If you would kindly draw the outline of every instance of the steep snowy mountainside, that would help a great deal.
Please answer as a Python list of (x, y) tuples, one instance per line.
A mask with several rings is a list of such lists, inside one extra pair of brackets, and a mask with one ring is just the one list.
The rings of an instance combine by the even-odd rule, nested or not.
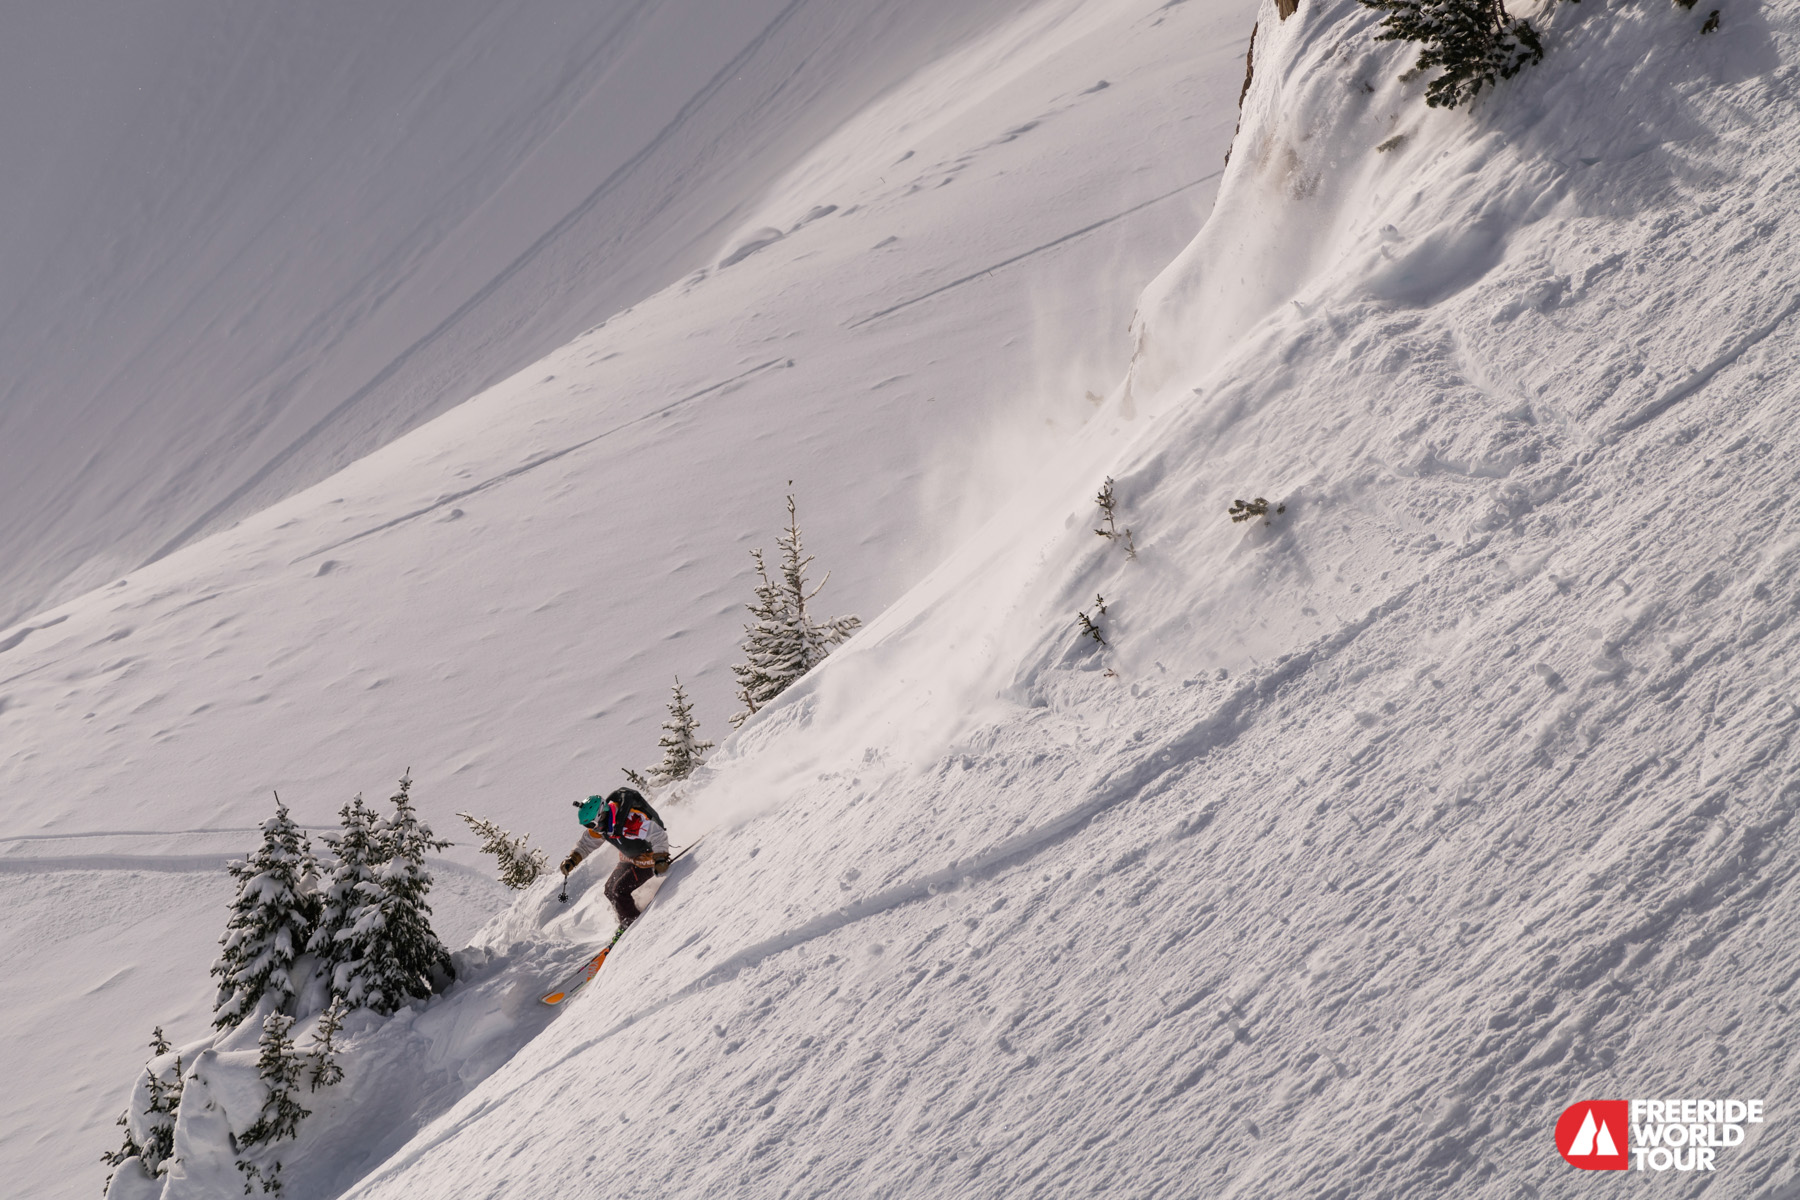
[[(1785, 1130), (1796, 1096), (1793, 1050), (1797, 664), (1795, 261), (1800, 23), (1791, 7), (1734, 7), (1703, 37), (1704, 14), (1657, 6), (1564, 6), (1544, 15), (1546, 60), (1465, 112), (1426, 111), (1407, 49), (1372, 42), (1373, 15), (1346, 0), (1321, 0), (1284, 22), (1263, 5), (1245, 117), (1213, 218), (1144, 298), (1130, 376), (1018, 503), (727, 746), (683, 816), (709, 837), (572, 1010), (357, 1189), (354, 1197), (522, 1195), (591, 1177), (619, 1196), (1579, 1196), (1602, 1184), (1560, 1160), (1551, 1133), (1565, 1105), (1599, 1096), (1761, 1096), (1771, 1116), (1707, 1173), (1667, 1171), (1641, 1183), (1670, 1195), (1793, 1196), (1800, 1170)], [(1110, 473), (1139, 554), (1093, 537), (1093, 491)], [(1231, 524), (1227, 504), (1257, 494), (1286, 506), (1267, 523)], [(600, 1130), (632, 1148), (627, 1169), (594, 1154)], [(1106, 646), (1079, 637), (1075, 611), (1096, 615)]]
[(14, 12), (0, 54), (0, 151), (13, 166), (0, 182), (0, 360), (0, 625), (104, 583), (305, 486), (481, 390), (704, 262), (727, 227), (844, 117), (981, 30), (1027, 7), (1025, 0), (657, 0), (252, 4), (202, 0), (79, 0)]
[[(1045, 454), (1087, 423), (1130, 352), (1123, 336), (1137, 292), (1186, 242), (1210, 205), (1235, 112), (1251, 6), (1057, 1), (967, 38), (858, 111), (843, 111), (797, 165), (702, 240), (701, 266), (537, 363), (311, 488), (107, 586), (0, 631), (0, 889), (33, 940), (68, 922), (65, 944), (17, 975), (5, 1053), (46, 1086), (0, 1114), (15, 1136), (0, 1144), (0, 1167), (37, 1195), (88, 1195), (105, 1173), (96, 1163), (153, 1023), (182, 1043), (207, 1029), (211, 951), (223, 917), (218, 858), (244, 851), (276, 788), (301, 822), (319, 828), (357, 791), (377, 798), (410, 765), (420, 806), (463, 867), (483, 869), (453, 812), (470, 808), (558, 850), (574, 833), (568, 802), (652, 764), (669, 685), (678, 673), (695, 698), (705, 737), (725, 735), (754, 546), (773, 547), (790, 479), (829, 610), (873, 616), (940, 560)], [(120, 875), (135, 869), (190, 880), (128, 908)], [(451, 1090), (393, 1119), (425, 1121), (457, 1095)], [(81, 1037), (80, 1054), (43, 1030)]]

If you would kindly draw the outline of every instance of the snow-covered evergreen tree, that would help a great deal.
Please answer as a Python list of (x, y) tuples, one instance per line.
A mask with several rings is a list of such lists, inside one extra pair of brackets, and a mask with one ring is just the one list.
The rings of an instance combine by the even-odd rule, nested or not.
[(375, 825), (370, 848), (373, 880), (358, 882), (353, 891), (362, 898), (345, 927), (333, 936), (341, 957), (334, 971), (332, 989), (353, 1007), (366, 1007), (386, 1015), (411, 999), (432, 994), (439, 980), (454, 976), (449, 954), (430, 926), (430, 906), (425, 901), (433, 880), (423, 864), (427, 852), (449, 846), (450, 842), (436, 838), (411, 807), (409, 774), (403, 777), (393, 798), (394, 814)]
[(257, 1145), (295, 1137), (300, 1121), (310, 1114), (295, 1098), (305, 1061), (297, 1052), (290, 1033), (296, 1018), (272, 1011), (264, 1020), (259, 1041), (258, 1074), (267, 1085), (268, 1093), (258, 1118), (238, 1140), (240, 1146)]
[(180, 1056), (175, 1056), (172, 1066), (159, 1070), (154, 1060), (168, 1055), (172, 1049), (159, 1025), (154, 1030), (151, 1045), (153, 1059), (146, 1069), (146, 1083), (149, 1096), (146, 1108), (147, 1130), (140, 1156), (145, 1170), (154, 1177), (167, 1172), (166, 1164), (173, 1158), (175, 1123), (183, 1089), (183, 1068)]
[(342, 1081), (344, 1073), (336, 1058), (335, 1036), (341, 1028), (349, 1009), (342, 996), (334, 996), (326, 1009), (321, 1013), (312, 1049), (309, 1056), (309, 1090), (333, 1086)]
[(769, 576), (762, 549), (751, 550), (759, 581), (755, 588), (755, 599), (748, 607), (753, 619), (746, 629), (746, 637), (742, 646), (747, 660), (732, 667), (739, 681), (738, 698), (745, 708), (729, 718), (729, 723), (736, 729), (765, 703), (780, 693), (789, 681), (769, 668), (768, 660), (781, 661), (780, 657), (769, 652), (787, 625), (779, 587)]
[(101, 1153), (101, 1160), (116, 1169), (107, 1179), (103, 1189), (109, 1194), (118, 1168), (122, 1167), (153, 1179), (167, 1174), (169, 1164), (173, 1159), (175, 1122), (183, 1091), (183, 1064), (159, 1026), (154, 1029), (150, 1047), (152, 1055), (135, 1087), (131, 1104), (134, 1109), (141, 1103), (140, 1120), (133, 1122), (131, 1107), (116, 1122), (125, 1129), (122, 1147), (117, 1151)]
[(465, 812), (457, 813), (481, 839), (480, 851), (494, 856), (498, 866), (500, 882), (513, 890), (522, 890), (539, 878), (548, 868), (547, 855), (542, 849), (528, 847), (529, 835), (516, 837), (494, 823)]
[(777, 544), (783, 559), (778, 577), (770, 578), (761, 549), (751, 551), (759, 577), (755, 601), (747, 606), (753, 618), (742, 645), (746, 660), (732, 668), (740, 683), (738, 696), (745, 708), (730, 719), (734, 729), (825, 658), (862, 623), (854, 615), (815, 622), (805, 608), (829, 579), (829, 574), (809, 593), (804, 572), (813, 559), (803, 553), (794, 497), (790, 494), (786, 500), (791, 523)]
[(1405, 40), (1419, 43), (1422, 49), (1414, 70), (1443, 69), (1426, 87), (1427, 106), (1453, 108), (1471, 103), (1484, 86), (1493, 86), (1497, 79), (1509, 79), (1544, 57), (1541, 39), (1527, 19), (1511, 17), (1502, 0), (1359, 0), (1364, 6), (1385, 12), (1376, 41)]
[(333, 997), (348, 995), (353, 976), (361, 969), (361, 944), (351, 936), (359, 912), (380, 894), (380, 884), (375, 871), (380, 864), (381, 849), (376, 836), (377, 816), (358, 795), (340, 809), (340, 833), (323, 839), (335, 860), (320, 897), (320, 915), (308, 947), (319, 959)]
[(103, 1194), (109, 1193), (118, 1168), (131, 1161), (135, 1168), (141, 1168), (141, 1158), (143, 1147), (134, 1139), (129, 1124), (129, 1111), (120, 1114), (116, 1124), (124, 1128), (123, 1143), (120, 1149), (113, 1151), (103, 1151), (100, 1156), (101, 1161), (115, 1170), (108, 1175), (103, 1187)]
[(669, 717), (662, 726), (664, 732), (659, 742), (664, 754), (663, 762), (650, 772), (650, 781), (660, 787), (689, 777), (703, 762), (703, 754), (715, 745), (698, 737), (698, 723), (693, 714), (693, 706), (677, 676), (669, 706)]
[(292, 821), (277, 794), (277, 813), (263, 824), (263, 844), (245, 860), (232, 863), (228, 871), (239, 882), (226, 929), (220, 940), (223, 951), (210, 972), (221, 981), (214, 1011), (214, 1027), (229, 1030), (241, 1023), (267, 994), (277, 997), (277, 1008), (289, 1005), (302, 982), (293, 978), (293, 963), (307, 948), (316, 920), (316, 867), (306, 835)]

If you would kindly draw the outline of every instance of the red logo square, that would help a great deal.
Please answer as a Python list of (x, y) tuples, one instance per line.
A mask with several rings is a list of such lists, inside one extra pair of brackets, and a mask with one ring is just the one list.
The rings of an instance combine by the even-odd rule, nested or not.
[(1555, 1142), (1560, 1155), (1572, 1165), (1585, 1170), (1628, 1170), (1629, 1136), (1629, 1106), (1627, 1100), (1590, 1100), (1573, 1104), (1564, 1111), (1555, 1127)]

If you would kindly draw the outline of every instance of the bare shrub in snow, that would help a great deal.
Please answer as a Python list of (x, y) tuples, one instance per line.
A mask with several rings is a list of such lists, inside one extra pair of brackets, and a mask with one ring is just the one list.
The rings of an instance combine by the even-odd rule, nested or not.
[(1377, 41), (1409, 40), (1423, 46), (1414, 71), (1441, 69), (1441, 73), (1426, 86), (1427, 106), (1454, 108), (1471, 103), (1484, 85), (1491, 86), (1499, 79), (1509, 79), (1544, 56), (1540, 37), (1526, 19), (1509, 17), (1502, 0), (1359, 0), (1362, 5), (1385, 13)]
[(1114, 492), (1114, 481), (1109, 475), (1096, 497), (1096, 503), (1101, 510), (1104, 527), (1094, 529), (1096, 534), (1109, 540), (1123, 543), (1128, 559), (1135, 559), (1136, 553), (1132, 530), (1128, 527), (1121, 530), (1116, 525), (1115, 514), (1116, 498)]
[(280, 1177), (281, 1165), (280, 1161), (274, 1162), (266, 1176), (257, 1164), (244, 1160), (239, 1160), (236, 1165), (245, 1178), (245, 1195), (252, 1194), (255, 1185), (260, 1184), (261, 1191), (266, 1194), (281, 1194), (283, 1190), (283, 1182)]
[[(1089, 637), (1102, 647), (1108, 645), (1098, 624), (1085, 610), (1077, 613), (1077, 624), (1080, 635)], [(1095, 617), (1102, 616), (1106, 613), (1107, 607), (1103, 597), (1097, 594)]]
[[(1270, 506), (1267, 500), (1261, 497), (1257, 497), (1248, 502), (1239, 499), (1234, 500), (1227, 512), (1233, 522), (1237, 523), (1260, 517), (1265, 525), (1269, 523)], [(1285, 502), (1276, 506), (1273, 512), (1278, 515), (1285, 512)]]
[(514, 890), (521, 890), (529, 886), (547, 870), (548, 862), (545, 850), (528, 847), (529, 835), (516, 837), (494, 823), (465, 812), (457, 813), (481, 839), (480, 851), (494, 856), (498, 866), (500, 882)]
[(739, 698), (746, 708), (729, 719), (734, 729), (823, 660), (862, 623), (856, 616), (834, 617), (822, 622), (813, 620), (805, 608), (829, 580), (829, 574), (809, 593), (804, 573), (813, 558), (803, 555), (794, 499), (791, 493), (787, 498), (790, 526), (777, 543), (783, 559), (778, 577), (770, 578), (761, 549), (751, 551), (759, 578), (755, 601), (747, 607), (755, 620), (747, 627), (742, 647), (747, 661), (732, 667), (740, 683)]

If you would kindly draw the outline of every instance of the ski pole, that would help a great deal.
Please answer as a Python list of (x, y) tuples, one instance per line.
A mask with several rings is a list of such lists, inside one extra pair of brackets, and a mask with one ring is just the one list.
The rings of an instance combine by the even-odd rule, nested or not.
[[(670, 859), (670, 866), (698, 845), (705, 835), (704, 834), (688, 845)], [(564, 903), (568, 903), (567, 888), (568, 873), (564, 872), (562, 886), (559, 896), (559, 900)]]

